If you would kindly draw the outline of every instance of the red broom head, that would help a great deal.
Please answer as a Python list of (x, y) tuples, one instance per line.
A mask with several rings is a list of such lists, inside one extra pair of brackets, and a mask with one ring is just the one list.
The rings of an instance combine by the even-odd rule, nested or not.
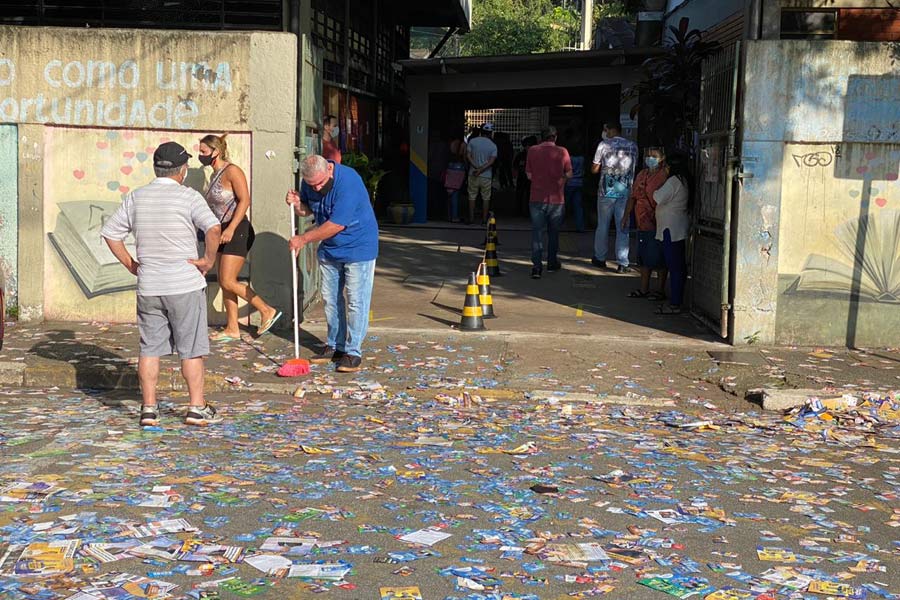
[(281, 377), (296, 377), (306, 375), (310, 373), (310, 364), (308, 360), (304, 359), (290, 359), (277, 370), (277, 375)]

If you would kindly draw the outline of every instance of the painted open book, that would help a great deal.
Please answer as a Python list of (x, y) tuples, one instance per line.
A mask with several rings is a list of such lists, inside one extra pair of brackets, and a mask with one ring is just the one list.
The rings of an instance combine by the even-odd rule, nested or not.
[[(860, 299), (884, 303), (900, 303), (900, 210), (887, 210), (858, 219), (852, 219), (840, 225), (834, 235), (836, 247), (844, 261), (816, 254), (809, 255), (796, 281), (788, 288), (787, 293), (820, 293), (848, 295), (858, 288)], [(858, 282), (854, 285), (854, 266), (859, 263)]]
[[(114, 256), (100, 235), (100, 229), (105, 222), (118, 208), (121, 203), (112, 201), (71, 201), (58, 203), (59, 212), (54, 231), (48, 234), (50, 241), (87, 298), (136, 288), (136, 279)], [(125, 242), (130, 253), (134, 256), (135, 252), (133, 236), (129, 236)]]

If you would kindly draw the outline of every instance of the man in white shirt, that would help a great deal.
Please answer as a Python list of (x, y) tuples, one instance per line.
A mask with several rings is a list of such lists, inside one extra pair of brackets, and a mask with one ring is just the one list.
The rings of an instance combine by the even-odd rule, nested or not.
[[(200, 193), (182, 185), (187, 174), (187, 163), (190, 156), (182, 146), (174, 142), (166, 142), (157, 148), (153, 157), (156, 180), (126, 195), (118, 210), (105, 222), (100, 233), (115, 256), (137, 279), (137, 318), (140, 336), (140, 350), (138, 372), (142, 393), (141, 426), (156, 426), (159, 421), (156, 388), (160, 367), (160, 357), (177, 352), (181, 358), (182, 372), (188, 387), (191, 402), (184, 423), (201, 426), (222, 422), (214, 407), (204, 400), (204, 357), (210, 353), (207, 325), (206, 274), (214, 263), (221, 233), (221, 225)], [(205, 231), (206, 252), (204, 258), (198, 258), (196, 230)], [(131, 256), (124, 242), (129, 233), (135, 236), (136, 257)]]
[(611, 219), (615, 218), (616, 230), (615, 249), (618, 273), (627, 273), (629, 265), (629, 233), (621, 226), (635, 173), (638, 151), (635, 143), (621, 136), (621, 125), (617, 120), (606, 122), (603, 129), (603, 139), (598, 146), (593, 161), (591, 172), (600, 175), (597, 206), (598, 224), (595, 234), (593, 264), (602, 268), (607, 268), (606, 261), (608, 250), (608, 237)]
[(475, 205), (479, 191), (482, 197), (482, 224), (487, 223), (491, 197), (493, 172), (492, 167), (498, 157), (498, 150), (492, 139), (493, 129), (493, 123), (485, 123), (481, 129), (481, 135), (469, 140), (467, 147), (467, 157), (470, 167), (468, 182), (469, 209), (468, 214), (468, 223), (473, 223), (475, 219)]

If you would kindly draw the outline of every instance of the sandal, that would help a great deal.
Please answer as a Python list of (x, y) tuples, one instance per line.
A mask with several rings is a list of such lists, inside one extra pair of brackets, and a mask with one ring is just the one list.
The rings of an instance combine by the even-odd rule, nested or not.
[(644, 292), (638, 289), (636, 289), (631, 291), (628, 295), (629, 298), (646, 298), (651, 293), (649, 292)]
[(238, 337), (231, 336), (222, 332), (210, 337), (210, 341), (215, 342), (227, 343), (228, 342), (237, 341), (241, 339), (238, 335)]
[(664, 305), (660, 305), (655, 312), (660, 315), (676, 315), (681, 314), (682, 310), (680, 306)]
[(660, 301), (665, 300), (666, 297), (664, 293), (657, 291), (653, 291), (647, 293), (645, 297), (649, 300), (654, 301)]
[(283, 315), (282, 311), (278, 311), (275, 315), (264, 324), (260, 326), (257, 332), (257, 336), (260, 336), (268, 332), (272, 327)]

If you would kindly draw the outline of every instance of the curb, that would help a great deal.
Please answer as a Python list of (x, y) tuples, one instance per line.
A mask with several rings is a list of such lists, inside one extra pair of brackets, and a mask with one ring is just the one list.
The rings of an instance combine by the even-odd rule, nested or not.
[(559, 402), (576, 402), (594, 404), (607, 404), (656, 407), (669, 406), (674, 406), (677, 402), (671, 398), (636, 397), (615, 395), (600, 395), (581, 392), (565, 392), (542, 390), (533, 390), (528, 395), (532, 400), (555, 400)]
[(840, 397), (842, 394), (833, 390), (795, 389), (764, 388), (748, 390), (745, 397), (749, 401), (760, 405), (763, 410), (770, 411), (785, 412), (805, 405), (810, 397), (828, 398), (833, 397)]

